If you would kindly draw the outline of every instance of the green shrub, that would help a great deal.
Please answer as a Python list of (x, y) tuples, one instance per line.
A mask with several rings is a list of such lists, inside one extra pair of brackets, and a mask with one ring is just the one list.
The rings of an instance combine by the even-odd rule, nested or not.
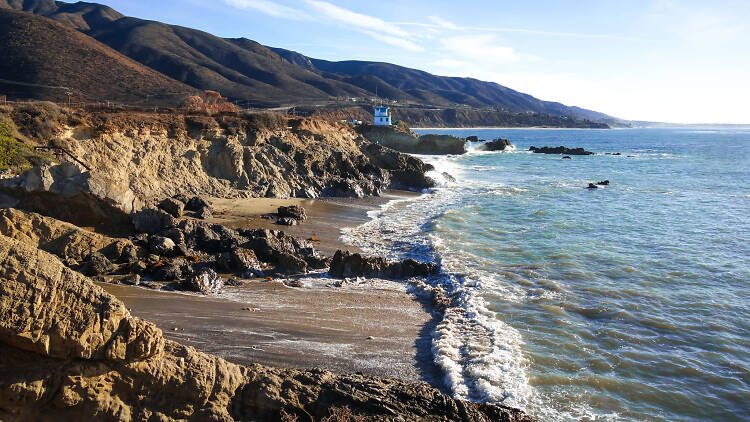
[(13, 127), (10, 123), (0, 120), (0, 170), (4, 170), (9, 168), (19, 173), (27, 170), (36, 165), (52, 161), (49, 155), (39, 153), (29, 146), (17, 140), (14, 135)]

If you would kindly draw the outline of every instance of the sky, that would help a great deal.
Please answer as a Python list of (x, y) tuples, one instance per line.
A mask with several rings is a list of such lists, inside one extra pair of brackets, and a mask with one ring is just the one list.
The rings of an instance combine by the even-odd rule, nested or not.
[(98, 0), (125, 14), (195, 28), (223, 37), (245, 37), (269, 46), (287, 48), (318, 59), (383, 61), (447, 76), (472, 77), (497, 83), (539, 98), (599, 111), (624, 119), (685, 123), (750, 123), (750, 0), (691, 1), (687, 0), (590, 0), (542, 1), (468, 0), (452, 1), (430, 0), (375, 1), (331, 0), (126, 0)]

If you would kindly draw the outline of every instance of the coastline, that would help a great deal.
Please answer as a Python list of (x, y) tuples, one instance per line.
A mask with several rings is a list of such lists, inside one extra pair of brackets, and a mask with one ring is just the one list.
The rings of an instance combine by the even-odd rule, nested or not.
[[(431, 350), (432, 333), (438, 322), (431, 301), (410, 291), (406, 283), (382, 280), (368, 280), (333, 286), (332, 280), (314, 274), (300, 279), (303, 287), (289, 287), (277, 280), (271, 282), (261, 279), (244, 280), (241, 287), (227, 287), (223, 293), (209, 297), (183, 293), (156, 291), (138, 287), (100, 283), (101, 287), (124, 302), (133, 315), (152, 322), (163, 331), (165, 337), (235, 363), (245, 365), (256, 363), (278, 367), (309, 369), (320, 367), (339, 373), (357, 373), (425, 382), (443, 391), (442, 374), (433, 361)], [(379, 197), (352, 198), (290, 199), (263, 198), (215, 200), (216, 216), (212, 221), (232, 227), (257, 227), (282, 230), (301, 239), (316, 237), (315, 248), (329, 256), (339, 248), (359, 253), (359, 248), (346, 244), (340, 238), (342, 228), (359, 226), (370, 220), (369, 212), (379, 209), (390, 201), (414, 198), (421, 194), (407, 191), (386, 191)], [(274, 211), (278, 206), (303, 205), (308, 216), (307, 220), (296, 226), (279, 226), (260, 216)]]
[[(332, 255), (339, 249), (360, 252), (359, 248), (345, 243), (340, 239), (341, 229), (361, 225), (370, 220), (369, 213), (392, 201), (418, 197), (420, 193), (402, 190), (386, 190), (379, 196), (369, 196), (361, 198), (327, 198), (311, 199), (291, 198), (287, 199), (267, 198), (227, 199), (211, 198), (215, 209), (214, 216), (209, 222), (221, 224), (231, 228), (247, 227), (280, 230), (299, 239), (310, 241), (317, 250), (326, 255)], [(275, 213), (279, 206), (299, 205), (305, 209), (307, 219), (294, 226), (285, 226), (274, 224), (272, 220), (263, 217), (264, 214)]]

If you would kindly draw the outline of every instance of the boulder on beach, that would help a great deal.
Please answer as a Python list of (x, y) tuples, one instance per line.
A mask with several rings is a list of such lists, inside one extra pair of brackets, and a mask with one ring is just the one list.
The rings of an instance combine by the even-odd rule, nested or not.
[(366, 257), (358, 253), (351, 253), (347, 251), (338, 250), (334, 255), (328, 273), (331, 277), (342, 278), (357, 277), (361, 276), (382, 278), (389, 279), (403, 279), (413, 277), (425, 277), (435, 274), (439, 271), (439, 267), (433, 263), (425, 263), (410, 259), (394, 262), (378, 257)]
[(308, 219), (307, 218), (305, 211), (301, 206), (293, 205), (288, 206), (282, 206), (278, 208), (277, 213), (279, 217), (284, 218), (291, 218), (299, 221)]
[(214, 270), (209, 268), (203, 268), (182, 283), (181, 288), (185, 290), (198, 292), (207, 295), (220, 292), (223, 288), (224, 282), (222, 278), (218, 276)]

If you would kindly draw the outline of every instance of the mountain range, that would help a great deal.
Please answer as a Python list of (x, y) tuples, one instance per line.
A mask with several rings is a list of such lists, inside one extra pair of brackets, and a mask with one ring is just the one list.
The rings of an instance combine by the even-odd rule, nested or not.
[(532, 113), (562, 117), (580, 121), (612, 122), (614, 118), (598, 112), (542, 100), (495, 83), (469, 78), (437, 76), (423, 71), (387, 63), (360, 61), (335, 62), (311, 58), (297, 52), (265, 46), (245, 38), (221, 38), (200, 30), (125, 16), (105, 5), (84, 2), (68, 3), (51, 0), (0, 0), (0, 46), (11, 60), (0, 66), (0, 89), (18, 97), (38, 97), (38, 91), (58, 98), (63, 92), (45, 86), (61, 86), (72, 88), (76, 96), (95, 101), (109, 100), (138, 104), (169, 104), (178, 101), (180, 95), (199, 90), (215, 90), (241, 105), (257, 107), (275, 107), (316, 103), (345, 98), (384, 98), (410, 107), (489, 110), (505, 115)]

